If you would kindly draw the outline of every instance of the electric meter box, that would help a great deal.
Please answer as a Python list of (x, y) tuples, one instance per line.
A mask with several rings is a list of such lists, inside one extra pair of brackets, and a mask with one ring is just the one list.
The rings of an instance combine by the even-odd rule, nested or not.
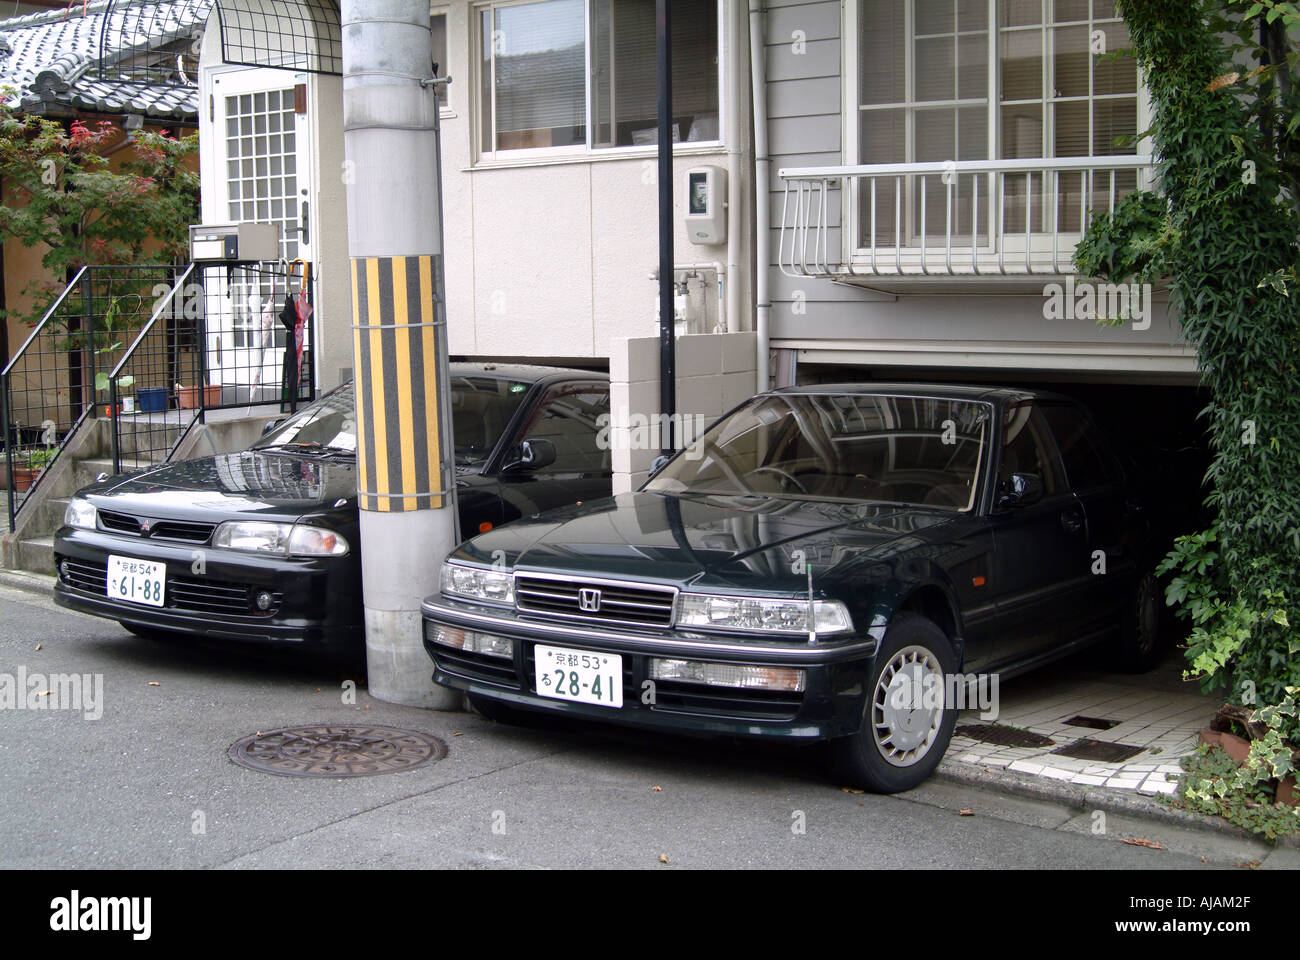
[(686, 196), (687, 208), (685, 223), (690, 241), (697, 244), (725, 244), (727, 237), (727, 173), (725, 169), (715, 166), (701, 166), (689, 169), (686, 173)]
[(280, 257), (280, 244), (279, 225), (274, 223), (240, 223), (213, 225), (190, 225), (190, 259), (195, 262), (249, 263), (263, 261), (277, 261)]

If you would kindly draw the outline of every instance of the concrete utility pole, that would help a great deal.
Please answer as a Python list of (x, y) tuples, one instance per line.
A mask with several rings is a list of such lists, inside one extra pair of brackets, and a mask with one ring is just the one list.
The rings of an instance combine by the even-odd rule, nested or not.
[(432, 85), (429, 6), (402, 0), (342, 0), (343, 95), (349, 241), (352, 277), (358, 442), (358, 484), (369, 690), (380, 700), (441, 709), (458, 707), (461, 695), (431, 683), (432, 666), (422, 646), (420, 602), (437, 591), (440, 564), (457, 540), (448, 390), (437, 97)]

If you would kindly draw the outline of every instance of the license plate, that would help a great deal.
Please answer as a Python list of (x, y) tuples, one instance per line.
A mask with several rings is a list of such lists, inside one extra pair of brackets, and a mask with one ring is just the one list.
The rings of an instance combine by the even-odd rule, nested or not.
[(538, 645), (534, 647), (536, 691), (540, 696), (621, 709), (623, 703), (622, 678), (622, 656), (567, 648)]
[(107, 580), (106, 591), (109, 598), (160, 607), (164, 606), (164, 599), (166, 567), (164, 562), (142, 560), (118, 556), (109, 556), (107, 566)]

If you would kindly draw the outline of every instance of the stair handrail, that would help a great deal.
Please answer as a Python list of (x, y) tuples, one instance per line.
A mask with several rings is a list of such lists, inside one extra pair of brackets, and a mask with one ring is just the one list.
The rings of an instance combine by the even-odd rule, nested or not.
[(68, 282), (64, 289), (34, 328), (22, 345), (5, 366), (1, 375), (7, 378), (15, 364), (23, 355), (27, 349), (54, 315), (63, 301), (73, 289), (78, 287), (82, 277), (90, 267), (88, 265), (80, 268), (72, 280)]
[[(118, 379), (122, 370), (151, 331), (158, 319), (168, 313), (178, 291), (183, 290), (187, 280), (195, 270), (195, 264), (191, 262), (186, 267), (182, 274), (176, 278), (167, 294), (158, 301), (148, 321), (141, 327), (140, 331), (109, 374), (110, 408), (116, 412), (119, 403), (118, 390)], [(119, 420), (115, 417), (113, 421), (112, 436), (112, 458), (115, 475), (121, 473)]]

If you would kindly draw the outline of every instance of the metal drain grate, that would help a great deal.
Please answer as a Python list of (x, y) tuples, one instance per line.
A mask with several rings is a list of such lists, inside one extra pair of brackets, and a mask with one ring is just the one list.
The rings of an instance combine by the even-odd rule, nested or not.
[(1069, 757), (1077, 759), (1116, 763), (1125, 761), (1143, 751), (1144, 747), (1086, 739), (1082, 739), (1050, 752), (1054, 755)]
[(235, 742), (228, 750), (229, 759), (238, 765), (262, 772), (285, 776), (325, 778), (357, 777), (404, 771), (443, 758), (447, 752), (446, 744), (434, 737), (418, 732), (380, 726), (346, 726), (321, 725), (289, 728), (249, 736)]
[(1102, 730), (1107, 730), (1119, 725), (1120, 721), (1112, 720), (1102, 718), (1079, 715), (1070, 718), (1064, 721), (1066, 725)]
[(1051, 746), (1056, 743), (1049, 738), (1032, 732), (998, 724), (969, 724), (956, 727), (955, 734), (992, 744), (1011, 747), (1040, 747)]

